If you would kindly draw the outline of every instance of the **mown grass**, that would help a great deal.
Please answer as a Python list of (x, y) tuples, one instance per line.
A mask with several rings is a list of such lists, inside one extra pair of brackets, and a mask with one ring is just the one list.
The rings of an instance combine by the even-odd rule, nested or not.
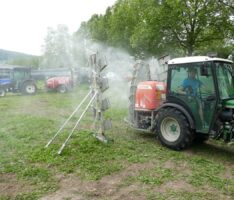
[[(56, 132), (64, 121), (79, 103), (88, 91), (88, 87), (84, 86), (71, 93), (65, 94), (39, 92), (36, 96), (29, 96), (11, 95), (0, 99), (0, 153), (0, 186), (8, 183), (1, 177), (13, 174), (16, 178), (16, 184), (24, 185), (23, 190), (13, 194), (2, 191), (0, 194), (0, 199), (37, 199), (47, 194), (57, 190), (59, 187), (59, 175), (71, 174), (87, 181), (97, 181), (108, 175), (112, 175), (121, 171), (134, 164), (138, 164), (146, 167), (140, 168), (136, 174), (124, 177), (120, 189), (129, 185), (138, 184), (144, 186), (139, 192), (149, 199), (206, 199), (231, 198), (234, 194), (234, 187), (233, 174), (234, 165), (233, 149), (227, 147), (210, 144), (192, 146), (189, 150), (181, 152), (176, 152), (165, 148), (160, 145), (153, 134), (143, 134), (130, 129), (125, 123), (123, 119), (127, 114), (127, 107), (122, 106), (114, 97), (112, 108), (106, 113), (106, 117), (112, 118), (113, 127), (106, 135), (114, 141), (107, 144), (100, 142), (92, 136), (92, 119), (91, 114), (88, 114), (82, 123), (82, 130), (76, 131), (61, 155), (56, 154), (58, 150), (70, 131), (69, 129), (64, 131), (48, 149), (43, 148), (49, 140)], [(166, 184), (173, 183), (178, 183), (180, 181), (191, 187), (190, 189), (178, 189), (171, 187), (162, 189)], [(230, 172), (225, 174), (226, 170)]]

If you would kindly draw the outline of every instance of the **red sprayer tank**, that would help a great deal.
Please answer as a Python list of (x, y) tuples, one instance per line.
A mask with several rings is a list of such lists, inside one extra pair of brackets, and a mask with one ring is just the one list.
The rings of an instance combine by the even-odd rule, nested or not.
[(153, 110), (157, 108), (162, 104), (166, 97), (166, 85), (164, 82), (152, 81), (146, 81), (144, 82), (140, 82), (137, 87), (135, 98), (135, 109)]

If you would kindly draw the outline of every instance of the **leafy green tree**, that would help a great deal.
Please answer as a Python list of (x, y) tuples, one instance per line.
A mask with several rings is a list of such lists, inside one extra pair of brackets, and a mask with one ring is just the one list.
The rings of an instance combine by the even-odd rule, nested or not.
[(233, 22), (230, 17), (231, 13), (230, 9), (226, 6), (222, 4), (212, 0), (166, 0), (162, 2), (159, 8), (158, 17), (162, 33), (165, 39), (164, 42), (170, 44), (177, 44), (177, 46), (183, 48), (186, 54), (191, 55), (197, 49), (204, 45), (209, 46), (212, 42), (221, 41), (229, 37), (230, 31), (228, 26), (233, 26)]
[(220, 3), (228, 7), (234, 11), (234, 1), (232, 0), (218, 0), (219, 2)]
[(216, 50), (220, 44), (220, 49), (224, 49), (229, 52), (233, 43), (234, 25), (233, 1), (229, 0), (221, 0), (219, 1), (209, 0), (125, 0), (118, 0), (115, 5), (107, 9), (106, 14), (102, 16), (95, 15), (80, 28), (91, 38), (95, 40), (100, 41), (112, 46), (124, 48), (133, 54), (143, 52), (150, 54), (157, 55), (165, 53), (190, 55), (194, 54), (207, 52), (209, 47)]
[(139, 19), (138, 18), (139, 16), (137, 11), (129, 1), (125, 0), (126, 1), (119, 1), (115, 6), (109, 19), (109, 29), (107, 30), (108, 36), (108, 41), (107, 39), (108, 44), (113, 45), (111, 46), (121, 47), (131, 51), (130, 38), (134, 31), (134, 27), (135, 27)]

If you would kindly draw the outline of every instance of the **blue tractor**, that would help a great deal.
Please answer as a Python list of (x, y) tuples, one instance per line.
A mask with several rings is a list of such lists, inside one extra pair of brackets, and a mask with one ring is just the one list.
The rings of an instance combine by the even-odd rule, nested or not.
[(28, 95), (32, 95), (36, 93), (37, 89), (36, 84), (34, 80), (31, 76), (31, 69), (26, 67), (13, 66), (5, 65), (0, 65), (0, 96), (5, 96), (7, 92), (15, 92), (13, 93), (19, 92), (22, 94)]

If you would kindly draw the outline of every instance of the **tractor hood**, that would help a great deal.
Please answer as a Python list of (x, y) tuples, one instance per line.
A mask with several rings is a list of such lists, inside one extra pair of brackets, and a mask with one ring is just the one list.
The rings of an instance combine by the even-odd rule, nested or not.
[(228, 100), (223, 102), (223, 106), (227, 108), (234, 108), (234, 99), (230, 100)]
[(11, 84), (11, 79), (7, 78), (2, 78), (4, 79), (0, 79), (0, 85), (4, 85)]

